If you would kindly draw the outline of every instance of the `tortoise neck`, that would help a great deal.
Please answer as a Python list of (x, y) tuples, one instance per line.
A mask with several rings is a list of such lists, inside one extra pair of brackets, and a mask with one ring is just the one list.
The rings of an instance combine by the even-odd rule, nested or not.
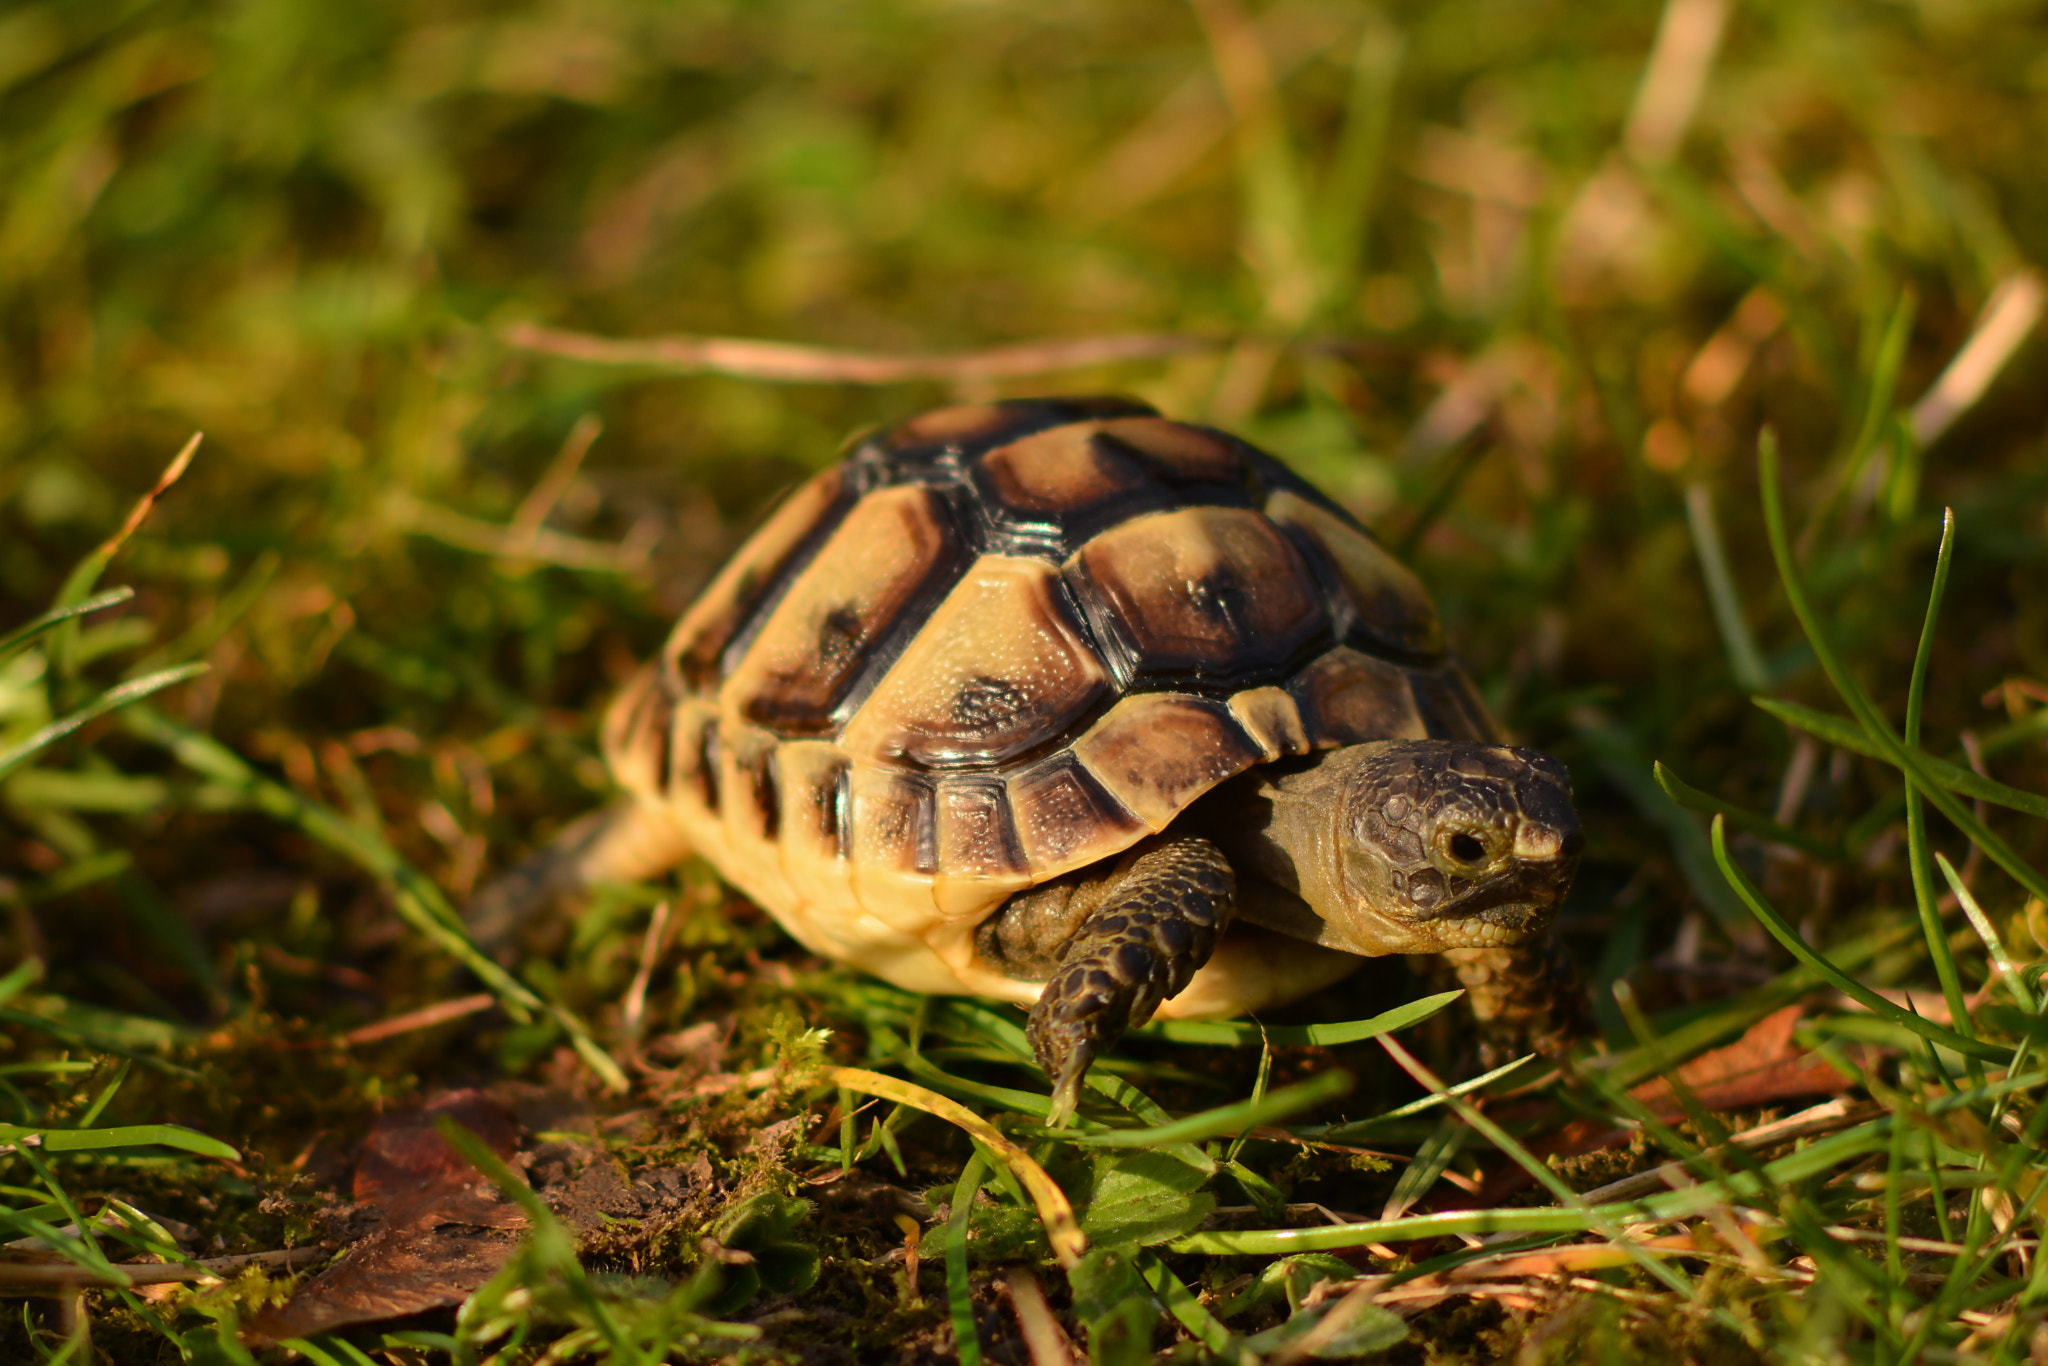
[(1256, 904), (1254, 898), (1241, 898), (1239, 916), (1296, 937), (1324, 943), (1329, 937), (1329, 916), (1343, 904), (1337, 890), (1344, 765), (1330, 762), (1336, 756), (1326, 753), (1302, 767), (1264, 766), (1233, 779), (1207, 800), (1202, 822), (1206, 834), (1222, 848), (1241, 879), (1256, 879), (1290, 895), (1268, 899), (1269, 909)]

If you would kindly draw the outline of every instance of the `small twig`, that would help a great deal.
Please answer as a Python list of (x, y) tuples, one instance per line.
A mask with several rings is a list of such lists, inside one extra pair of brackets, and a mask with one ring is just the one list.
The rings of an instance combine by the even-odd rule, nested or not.
[(489, 1009), (498, 1002), (493, 994), (485, 992), (436, 1003), (357, 1028), (341, 1036), (344, 1043), (352, 1046), (375, 1042), (457, 1020)]
[(1985, 306), (1970, 337), (1930, 389), (1912, 409), (1910, 422), (1914, 443), (1923, 448), (1933, 443), (1979, 400), (2039, 320), (2045, 307), (2042, 277), (2030, 270), (2023, 270), (2002, 280)]
[(593, 414), (584, 414), (573, 426), (558, 454), (516, 511), (508, 527), (508, 543), (513, 546), (534, 543), (545, 520), (567, 489), (602, 429), (602, 421)]
[[(1749, 1150), (1821, 1135), (1851, 1126), (1877, 1112), (1878, 1106), (1835, 1099), (1732, 1136), (1729, 1145)], [(1681, 1163), (1668, 1163), (1585, 1192), (1580, 1197), (1588, 1206), (1630, 1202), (1670, 1187), (1667, 1173), (1684, 1171)], [(1700, 1156), (1712, 1156), (1725, 1152), (1725, 1147), (1708, 1150)]]
[(1015, 1265), (1004, 1272), (1004, 1282), (1009, 1291), (1013, 1309), (1033, 1366), (1074, 1366), (1076, 1356), (1060, 1327), (1035, 1276), (1027, 1265)]
[(184, 474), (201, 443), (204, 434), (195, 432), (160, 475), (152, 489), (138, 500), (121, 527), (93, 553), (104, 562), (111, 559), (123, 544), (144, 522), (157, 502)]
[(619, 543), (580, 538), (539, 525), (524, 533), (484, 519), (472, 517), (400, 492), (393, 494), (389, 512), (394, 521), (411, 530), (460, 549), (516, 561), (535, 561), (567, 568), (631, 575), (645, 568), (657, 534), (647, 522), (636, 524)]
[(664, 898), (654, 909), (643, 942), (640, 965), (622, 1003), (621, 1014), (622, 1029), (626, 1038), (636, 1044), (643, 1030), (646, 999), (654, 966), (661, 952), (672, 904)]
[(642, 339), (617, 339), (517, 322), (501, 333), (506, 342), (521, 349), (597, 364), (652, 367), (679, 374), (710, 373), (782, 383), (844, 383), (882, 385), (921, 380), (993, 380), (1223, 349), (1231, 345), (1230, 339), (1170, 334), (1122, 334), (1020, 343), (971, 351), (889, 353), (732, 337), (681, 335)]

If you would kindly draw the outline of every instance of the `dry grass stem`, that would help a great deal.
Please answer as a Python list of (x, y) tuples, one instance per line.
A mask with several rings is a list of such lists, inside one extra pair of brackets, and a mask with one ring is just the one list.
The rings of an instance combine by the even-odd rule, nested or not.
[(596, 364), (651, 367), (678, 374), (709, 373), (781, 383), (886, 385), (931, 380), (959, 383), (1011, 379), (1224, 349), (1229, 340), (1172, 334), (1129, 334), (1019, 343), (971, 351), (894, 354), (730, 337), (684, 336), (621, 340), (527, 324), (513, 324), (503, 334), (508, 343), (523, 350)]
[(412, 1010), (353, 1030), (341, 1036), (341, 1041), (351, 1047), (381, 1041), (466, 1018), (492, 1008), (498, 999), (492, 994), (485, 992), (452, 999)]

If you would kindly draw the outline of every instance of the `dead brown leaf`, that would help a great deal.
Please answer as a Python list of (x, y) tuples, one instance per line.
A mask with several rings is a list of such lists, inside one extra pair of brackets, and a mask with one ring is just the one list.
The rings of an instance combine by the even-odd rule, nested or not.
[(357, 1167), (351, 1192), (359, 1203), (373, 1207), (379, 1222), (348, 1249), (347, 1257), (303, 1286), (282, 1305), (258, 1313), (245, 1330), (249, 1339), (274, 1341), (331, 1331), (342, 1326), (385, 1320), (458, 1304), (495, 1274), (514, 1251), (527, 1222), (523, 1213), (446, 1142), (434, 1125), (444, 1115), (473, 1132), (501, 1157), (509, 1158), (517, 1149), (520, 1129), (512, 1114), (478, 1091), (446, 1094), (417, 1111), (383, 1117), (371, 1130)]
[[(1765, 1017), (1733, 1043), (1698, 1056), (1675, 1070), (1676, 1082), (1691, 1092), (1701, 1107), (1714, 1112), (1749, 1109), (1794, 1098), (1840, 1095), (1849, 1087), (1846, 1078), (1819, 1057), (1795, 1048), (1793, 1034), (1804, 1007), (1793, 1003)], [(1671, 1080), (1660, 1078), (1633, 1088), (1630, 1094), (1650, 1108), (1661, 1119), (1675, 1119), (1687, 1113)]]

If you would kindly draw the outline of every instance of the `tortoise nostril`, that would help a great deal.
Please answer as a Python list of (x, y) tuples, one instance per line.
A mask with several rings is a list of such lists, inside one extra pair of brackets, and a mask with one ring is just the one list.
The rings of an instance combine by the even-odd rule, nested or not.
[(1482, 841), (1470, 834), (1461, 832), (1451, 836), (1447, 843), (1446, 847), (1451, 856), (1462, 863), (1473, 864), (1482, 862), (1486, 856), (1486, 850)]

